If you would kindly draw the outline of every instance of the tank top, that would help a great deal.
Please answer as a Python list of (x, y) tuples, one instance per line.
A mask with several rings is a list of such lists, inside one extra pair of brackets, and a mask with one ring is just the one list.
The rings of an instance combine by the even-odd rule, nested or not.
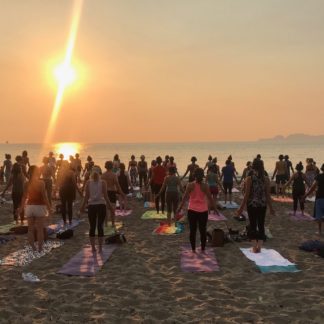
[(139, 161), (138, 164), (138, 169), (140, 173), (145, 173), (147, 170), (147, 162), (145, 161)]
[(208, 206), (205, 193), (201, 190), (201, 186), (199, 183), (195, 182), (194, 185), (194, 190), (190, 193), (189, 204), (188, 209), (198, 212), (204, 212), (208, 211)]
[(166, 192), (178, 192), (178, 178), (175, 176), (169, 176), (166, 183)]
[(264, 179), (261, 179), (255, 175), (251, 175), (252, 182), (251, 187), (250, 194), (248, 198), (247, 205), (253, 207), (266, 207), (267, 199), (266, 201), (266, 196), (265, 183)]
[(207, 175), (207, 182), (209, 187), (216, 187), (217, 185), (217, 175), (215, 173), (211, 173)]
[(103, 182), (102, 180), (96, 181), (90, 180), (89, 183), (89, 196), (88, 203), (89, 205), (93, 205), (106, 204), (106, 202), (103, 196), (102, 183)]
[(27, 205), (46, 205), (45, 200), (43, 196), (39, 186), (38, 187), (32, 186), (29, 184), (28, 183), (27, 198)]
[(304, 175), (300, 172), (298, 172), (296, 177), (294, 178), (293, 185), (293, 192), (296, 193), (305, 193), (305, 186), (303, 176)]

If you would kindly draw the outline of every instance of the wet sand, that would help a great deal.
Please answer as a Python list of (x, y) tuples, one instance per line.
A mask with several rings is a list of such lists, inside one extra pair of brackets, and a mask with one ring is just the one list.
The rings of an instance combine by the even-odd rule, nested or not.
[[(183, 273), (180, 268), (180, 245), (188, 242), (188, 226), (183, 234), (168, 236), (152, 235), (152, 230), (159, 224), (158, 220), (140, 220), (141, 215), (145, 211), (143, 203), (132, 199), (131, 204), (134, 212), (131, 216), (123, 218), (124, 226), (123, 230), (129, 242), (119, 247), (95, 277), (73, 277), (57, 274), (59, 269), (88, 242), (87, 232), (88, 224), (84, 215), (85, 221), (75, 229), (73, 238), (65, 241), (65, 245), (24, 267), (15, 267), (1, 266), (0, 305), (0, 323), (130, 323), (134, 322), (147, 323), (163, 322), (174, 323), (324, 323), (324, 284), (323, 259), (311, 253), (300, 251), (297, 245), (306, 240), (315, 238), (316, 225), (312, 222), (290, 220), (287, 212), (291, 207), (291, 203), (274, 203), (276, 217), (267, 216), (267, 223), (273, 236), (264, 246), (276, 250), (291, 261), (296, 263), (301, 272), (295, 273), (279, 273), (261, 274), (255, 265), (240, 252), (239, 247), (249, 247), (250, 242), (228, 243), (223, 247), (214, 249), (221, 270), (213, 273)], [(0, 258), (23, 247), (27, 239), (26, 235), (17, 236), (16, 240), (0, 246)], [(228, 219), (228, 226), (237, 229), (244, 228), (246, 222), (239, 222), (233, 219), (235, 211), (226, 209), (223, 213)], [(0, 211), (0, 226), (12, 220), (10, 206), (2, 205)], [(42, 282), (30, 283), (22, 280), (22, 272), (31, 272), (39, 277)], [(209, 222), (210, 227), (226, 228), (224, 222)], [(313, 203), (307, 203), (306, 210), (312, 213)], [(53, 215), (51, 222), (61, 219), (59, 215)]]

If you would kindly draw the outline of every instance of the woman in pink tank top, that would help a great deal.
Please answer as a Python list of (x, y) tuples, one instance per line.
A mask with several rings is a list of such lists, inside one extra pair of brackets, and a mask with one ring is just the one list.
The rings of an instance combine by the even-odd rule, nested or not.
[(190, 230), (190, 236), (189, 236), (191, 247), (194, 253), (196, 249), (196, 237), (197, 227), (199, 228), (201, 245), (201, 250), (204, 251), (206, 246), (206, 230), (208, 218), (208, 214), (209, 206), (218, 214), (215, 202), (212, 198), (207, 184), (203, 183), (204, 173), (203, 169), (197, 168), (194, 174), (195, 181), (191, 182), (187, 185), (186, 191), (178, 209), (178, 213), (181, 210), (186, 200), (189, 198), (188, 217), (189, 224)]

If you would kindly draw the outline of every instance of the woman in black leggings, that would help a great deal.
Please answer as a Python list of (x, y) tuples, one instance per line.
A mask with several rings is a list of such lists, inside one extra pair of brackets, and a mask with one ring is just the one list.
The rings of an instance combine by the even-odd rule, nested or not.
[(236, 214), (240, 217), (246, 205), (250, 223), (248, 234), (249, 238), (253, 243), (252, 252), (257, 253), (261, 252), (262, 242), (266, 239), (264, 226), (267, 204), (269, 207), (271, 214), (275, 214), (271, 204), (270, 191), (270, 179), (265, 175), (264, 170), (263, 161), (255, 159), (253, 162), (252, 167), (253, 173), (246, 178), (245, 195), (241, 205)]
[(189, 198), (188, 217), (189, 225), (190, 229), (190, 233), (189, 237), (192, 250), (194, 253), (196, 250), (196, 237), (197, 227), (199, 227), (200, 236), (201, 244), (201, 250), (204, 251), (206, 246), (206, 230), (208, 218), (208, 209), (207, 199), (212, 209), (218, 214), (217, 208), (215, 203), (211, 195), (207, 184), (203, 183), (204, 173), (203, 168), (197, 168), (194, 173), (194, 177), (195, 181), (188, 184), (182, 201), (177, 211), (180, 212), (186, 200)]
[(88, 216), (90, 228), (89, 233), (90, 241), (93, 252), (96, 252), (95, 241), (95, 231), (97, 226), (98, 232), (99, 253), (101, 253), (102, 249), (104, 234), (104, 222), (106, 215), (106, 205), (110, 210), (113, 216), (114, 212), (114, 209), (111, 204), (108, 197), (107, 192), (107, 187), (106, 182), (100, 179), (101, 169), (97, 166), (93, 166), (91, 173), (91, 179), (86, 183), (85, 188), (85, 195), (80, 209), (80, 213), (85, 211), (84, 210), (86, 203), (88, 204)]

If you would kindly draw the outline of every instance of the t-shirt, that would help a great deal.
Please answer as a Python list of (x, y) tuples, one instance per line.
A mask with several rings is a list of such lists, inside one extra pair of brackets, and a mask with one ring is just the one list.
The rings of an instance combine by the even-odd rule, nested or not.
[(224, 176), (223, 181), (225, 183), (233, 183), (234, 169), (233, 165), (228, 165), (222, 168), (223, 178)]
[(152, 169), (153, 181), (153, 183), (161, 185), (163, 184), (165, 176), (166, 176), (166, 170), (163, 166), (159, 165), (158, 165)]
[(316, 199), (320, 199), (324, 198), (324, 173), (321, 173), (315, 177), (316, 183), (317, 181), (317, 186)]

